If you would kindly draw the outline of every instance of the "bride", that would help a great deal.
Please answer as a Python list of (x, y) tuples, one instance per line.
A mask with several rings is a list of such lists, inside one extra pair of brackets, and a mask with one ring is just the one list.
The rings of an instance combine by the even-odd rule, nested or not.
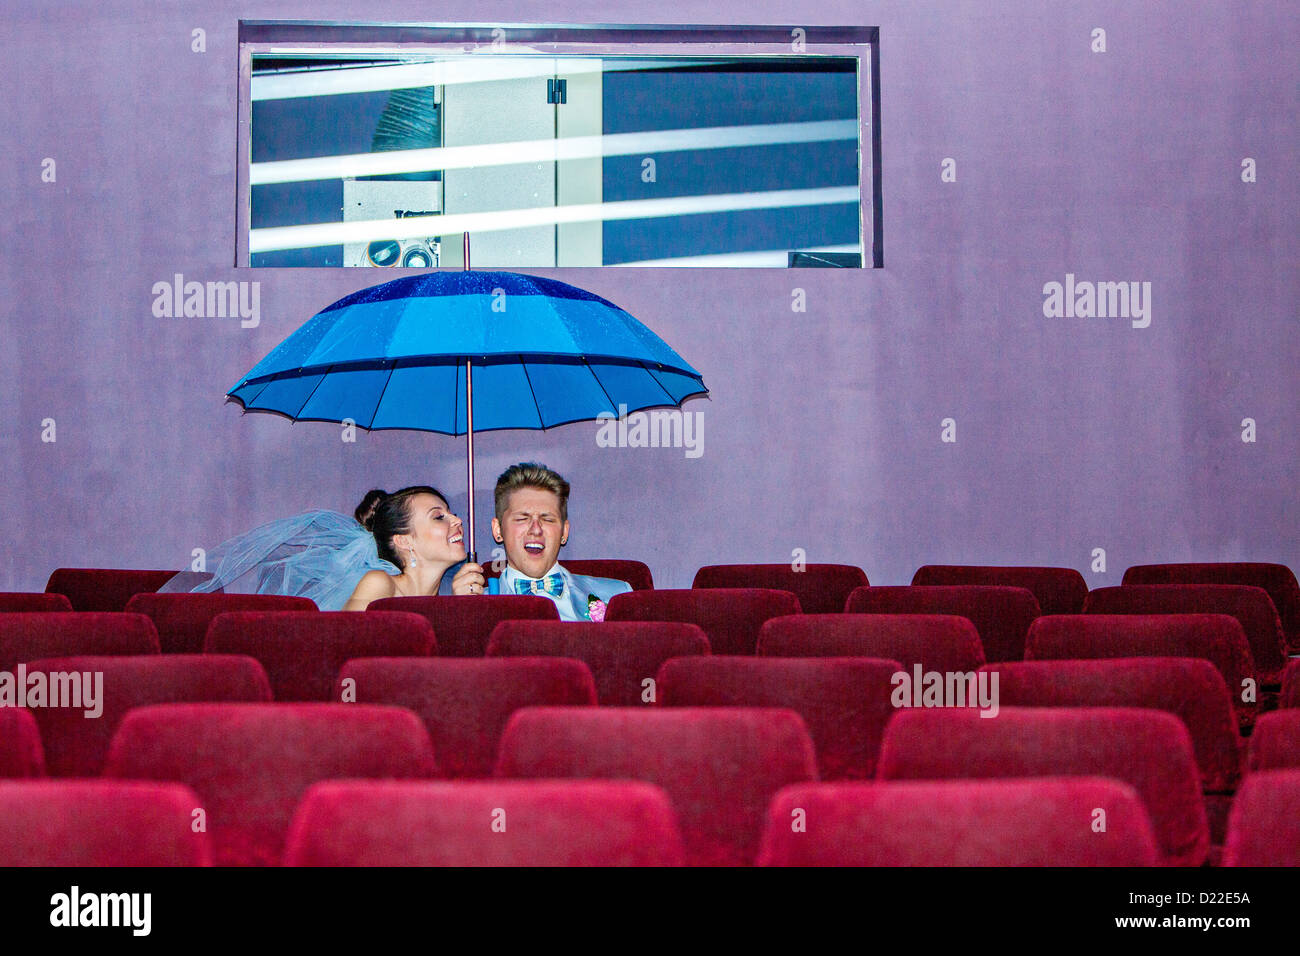
[(436, 595), (446, 570), (460, 563), (451, 585), (453, 595), (484, 594), (483, 568), (466, 560), (461, 520), (449, 509), (445, 496), (430, 486), (411, 486), (390, 494), (377, 490), (369, 492), (356, 510), (356, 519), (331, 511), (313, 511), (267, 524), (228, 541), (207, 553), (206, 562), (212, 577), (194, 587), (194, 575), (182, 572), (161, 587), (160, 592), (213, 592), (253, 575), (257, 593), (307, 596), (323, 611), (364, 610), (372, 602), (386, 597)]

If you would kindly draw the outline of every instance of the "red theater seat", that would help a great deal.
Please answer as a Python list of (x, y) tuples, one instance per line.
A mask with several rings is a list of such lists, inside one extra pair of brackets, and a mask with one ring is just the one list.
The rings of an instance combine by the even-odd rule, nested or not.
[(282, 595), (209, 593), (142, 593), (132, 597), (127, 605), (127, 611), (145, 614), (153, 620), (157, 629), (162, 653), (202, 654), (209, 623), (220, 613), (242, 611), (316, 611), (316, 605), (308, 598)]
[(52, 573), (45, 589), (47, 593), (61, 593), (68, 597), (74, 611), (120, 612), (124, 610), (130, 598), (137, 593), (155, 592), (177, 574), (175, 570), (84, 569), (72, 568), (59, 568)]
[(692, 584), (692, 588), (759, 588), (789, 591), (796, 595), (803, 613), (841, 613), (850, 591), (869, 584), (868, 577), (860, 567), (838, 564), (807, 564), (797, 571), (789, 563), (777, 564), (742, 564), (706, 566), (699, 569)]
[(609, 706), (635, 706), (653, 702), (654, 694), (646, 701), (648, 690), (645, 682), (654, 680), (662, 663), (672, 657), (710, 654), (710, 645), (703, 631), (696, 625), (671, 622), (564, 622), (504, 621), (494, 629), (487, 651), (488, 657), (568, 657), (584, 661), (594, 675), (598, 704)]
[(357, 702), (401, 706), (413, 711), (423, 720), (435, 745), (441, 775), (452, 779), (491, 777), (497, 758), (498, 744), (510, 715), (520, 708), (531, 706), (596, 706), (597, 699), (592, 674), (582, 661), (560, 658), (506, 658), (484, 659), (460, 658), (364, 658), (346, 663), (339, 674), (339, 700), (344, 680), (352, 680)]
[(1084, 614), (1160, 614), (1193, 613), (1227, 614), (1237, 618), (1245, 632), (1259, 680), (1263, 685), (1279, 685), (1285, 661), (1285, 643), (1278, 615), (1266, 591), (1256, 587), (1229, 585), (1172, 584), (1110, 587), (1091, 591), (1085, 603)]
[(1300, 769), (1267, 771), (1249, 774), (1234, 799), (1229, 819), (1228, 833), (1222, 862), (1222, 866), (1300, 866)]
[(1250, 562), (1225, 562), (1221, 563), (1185, 563), (1142, 565), (1131, 567), (1126, 571), (1122, 580), (1123, 585), (1180, 584), (1228, 584), (1260, 587), (1268, 592), (1278, 613), (1291, 653), (1300, 653), (1300, 584), (1290, 568), (1281, 564)]
[(191, 702), (269, 702), (272, 698), (267, 676), (259, 663), (248, 656), (190, 655), (168, 655), (72, 657), (38, 660), (28, 664), (28, 672), (102, 673), (102, 688), (98, 694), (100, 715), (87, 718), (85, 708), (43, 708), (34, 712), (43, 740), (48, 770), (50, 776), (99, 777), (113, 736), (123, 717), (131, 708), (151, 704)]
[(789, 591), (765, 589), (676, 589), (618, 594), (611, 599), (605, 621), (675, 621), (697, 625), (704, 631), (713, 654), (754, 654), (759, 629), (767, 619), (802, 612), (797, 598)]
[[(561, 562), (564, 568), (574, 574), (607, 578), (626, 582), (635, 590), (650, 590), (654, 588), (652, 572), (644, 562), (625, 559), (566, 559)], [(487, 578), (499, 578), (500, 572), (495, 569), (492, 562), (484, 561), (483, 567)]]
[(800, 713), (815, 745), (821, 780), (871, 779), (885, 727), (895, 710), (891, 703), (892, 677), (901, 667), (896, 661), (859, 658), (713, 657), (680, 657), (663, 663), (658, 676), (659, 703), (667, 706), (708, 707), (781, 707)]
[(192, 814), (201, 804), (196, 794), (187, 787), (174, 784), (89, 780), (63, 781), (0, 782), (0, 867), (108, 867), (209, 866), (212, 861), (207, 832), (194, 831)]
[(502, 740), (496, 776), (508, 778), (631, 778), (659, 785), (669, 794), (680, 824), (688, 865), (747, 865), (753, 862), (769, 800), (784, 785), (817, 779), (814, 747), (800, 716), (789, 710), (733, 708), (526, 708), (511, 717)]
[(490, 782), (420, 783), (328, 782), (314, 785), (305, 796), (290, 828), (285, 855), (285, 866), (675, 866), (683, 864), (681, 839), (668, 796), (658, 787), (631, 781), (494, 781)]
[(1089, 589), (1081, 573), (1071, 568), (1047, 567), (939, 565), (926, 565), (917, 570), (911, 582), (913, 586), (937, 586), (972, 585), (1021, 587), (1033, 592), (1042, 615), (1080, 613)]
[(1068, 660), (1013, 662), (986, 666), (983, 670), (999, 674), (998, 697), (1001, 707), (1147, 707), (1166, 711), (1180, 718), (1190, 733), (1205, 792), (1232, 791), (1241, 777), (1241, 743), (1229, 693), (1222, 676), (1211, 662), (1202, 659), (1141, 657), (1106, 660)]
[(0, 708), (0, 778), (29, 778), (46, 776), (42, 742), (38, 725), (31, 711), (24, 708), (5, 706)]
[(758, 655), (772, 657), (809, 657), (832, 656), (870, 657), (899, 661), (904, 670), (910, 672), (918, 664), (923, 671), (962, 672), (974, 671), (985, 662), (984, 652), (974, 625), (967, 618), (948, 615), (894, 614), (808, 614), (774, 618), (764, 623), (759, 634)]
[(1283, 708), (1300, 708), (1300, 660), (1291, 660), (1283, 671), (1282, 688), (1279, 700), (1279, 706)]
[(1177, 657), (1206, 659), (1216, 666), (1227, 685), (1240, 726), (1247, 727), (1253, 724), (1256, 704), (1242, 700), (1243, 682), (1255, 674), (1248, 643), (1239, 622), (1228, 615), (1099, 615), (1045, 616), (1035, 621), (1030, 630), (1025, 655), (1027, 660), (1094, 659), (1140, 657)]
[(0, 592), (0, 613), (69, 612), (74, 610), (66, 595), (55, 593), (17, 592)]
[[(794, 785), (781, 791), (772, 802), (758, 864), (769, 866), (1157, 866), (1159, 853), (1145, 805), (1131, 786), (1112, 779), (1079, 776), (1005, 780)], [(1098, 834), (1090, 825), (1097, 808), (1106, 811), (1106, 830)], [(801, 818), (807, 826), (797, 831), (793, 824)]]
[(105, 777), (179, 782), (188, 785), (200, 796), (217, 865), (276, 865), (280, 860), (285, 832), (298, 801), (311, 783), (336, 778), (414, 778), (434, 776), (437, 770), (427, 731), (414, 714), (399, 708), (354, 704), (243, 704), (171, 704), (139, 707), (127, 713), (112, 742), (105, 768)]
[(879, 762), (878, 779), (972, 779), (1048, 776), (1104, 776), (1130, 784), (1141, 797), (1152, 820), (1165, 864), (1200, 866), (1209, 854), (1209, 835), (1199, 776), (1189, 732), (1179, 719), (1162, 711), (1130, 708), (1003, 708), (991, 719), (974, 710), (949, 708), (901, 710), (888, 725)]
[(409, 611), (425, 616), (433, 626), (438, 641), (437, 652), (441, 657), (484, 657), (493, 628), (503, 620), (559, 620), (559, 614), (555, 604), (549, 598), (535, 595), (467, 595), (461, 596), (395, 597), (371, 602), (366, 611)]
[(159, 654), (158, 634), (149, 618), (138, 614), (83, 612), (33, 612), (0, 615), (0, 671), (13, 672), (17, 664), (42, 658), (87, 655), (126, 655)]
[(270, 612), (248, 611), (220, 613), (211, 622), (203, 651), (210, 654), (242, 654), (256, 658), (266, 669), (276, 701), (331, 701), (340, 668), (350, 659), (367, 657), (426, 656), (435, 649), (435, 635), (426, 618), (416, 614), (394, 612), (358, 614), (354, 612)]
[(1265, 714), (1260, 717), (1249, 740), (1248, 768), (1250, 772), (1281, 769), (1300, 769), (1300, 709), (1286, 709)]
[(968, 618), (977, 629), (987, 662), (996, 662), (1023, 659), (1026, 634), (1032, 621), (1040, 615), (1038, 602), (1026, 588), (990, 586), (955, 586), (936, 586), (866, 587), (857, 589), (850, 594), (845, 609), (846, 613), (955, 615)]

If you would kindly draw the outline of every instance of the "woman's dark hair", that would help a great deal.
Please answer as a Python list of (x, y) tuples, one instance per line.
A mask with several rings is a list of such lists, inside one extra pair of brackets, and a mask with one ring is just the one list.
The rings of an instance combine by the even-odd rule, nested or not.
[(369, 530), (371, 529), (371, 522), (375, 509), (380, 501), (388, 495), (384, 490), (374, 489), (366, 493), (359, 505), (355, 508), (354, 515), (357, 521)]
[[(392, 540), (395, 535), (408, 534), (411, 529), (409, 502), (415, 495), (428, 494), (435, 496), (446, 504), (447, 499), (441, 492), (430, 486), (409, 486), (391, 494), (376, 489), (368, 492), (356, 510), (358, 520), (374, 535), (379, 557), (401, 568), (405, 568), (406, 564), (393, 546)], [(363, 517), (363, 509), (370, 507), (369, 516)]]

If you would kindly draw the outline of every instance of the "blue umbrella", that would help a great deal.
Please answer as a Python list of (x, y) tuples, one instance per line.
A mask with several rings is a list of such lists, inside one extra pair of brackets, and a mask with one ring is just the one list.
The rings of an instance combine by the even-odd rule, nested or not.
[(406, 429), (468, 436), (469, 540), (473, 559), (473, 431), (539, 429), (654, 407), (676, 407), (689, 397), (708, 393), (700, 374), (654, 333), (627, 312), (595, 294), (552, 279), (509, 272), (449, 271), (405, 277), (353, 293), (322, 310), (270, 352), (226, 394), (246, 411), (274, 412), (296, 421), (351, 422), (367, 430)]

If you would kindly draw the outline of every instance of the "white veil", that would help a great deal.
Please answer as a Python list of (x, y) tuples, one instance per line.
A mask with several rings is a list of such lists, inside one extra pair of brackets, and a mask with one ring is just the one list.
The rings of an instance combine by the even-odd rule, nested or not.
[(267, 594), (303, 596), (312, 599), (320, 610), (341, 610), (363, 575), (374, 568), (396, 576), (401, 570), (379, 557), (374, 536), (352, 517), (331, 511), (319, 510), (273, 521), (222, 543), (205, 554), (206, 572), (212, 576), (198, 584), (192, 568), (179, 573), (162, 587), (159, 593), (212, 592), (219, 589), (245, 591)]

